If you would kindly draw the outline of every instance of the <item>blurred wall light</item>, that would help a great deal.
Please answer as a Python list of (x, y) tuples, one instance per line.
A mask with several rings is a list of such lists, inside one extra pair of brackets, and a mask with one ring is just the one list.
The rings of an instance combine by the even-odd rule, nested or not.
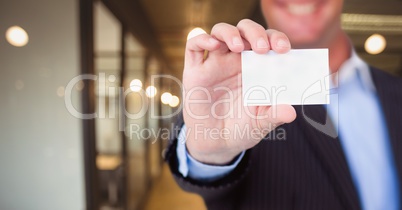
[(76, 90), (79, 91), (83, 90), (84, 86), (85, 88), (85, 83), (83, 81), (79, 81), (79, 83), (78, 81), (75, 87)]
[(156, 87), (152, 86), (148, 86), (146, 89), (146, 95), (150, 98), (154, 97), (157, 93), (157, 91)]
[(6, 38), (8, 42), (12, 45), (17, 47), (21, 47), (25, 46), (28, 42), (29, 39), (28, 36), (27, 32), (22, 28), (18, 26), (13, 26), (9, 28), (8, 29), (6, 32)]
[(177, 107), (180, 103), (180, 101), (178, 97), (176, 96), (172, 96), (171, 100), (169, 104), (171, 107)]
[(378, 34), (373, 34), (367, 39), (364, 46), (365, 46), (365, 50), (370, 54), (377, 54), (382, 53), (386, 46), (386, 41), (384, 37), (382, 35)]
[(166, 92), (162, 94), (161, 97), (161, 102), (164, 104), (169, 104), (171, 102), (172, 98), (172, 94), (168, 92)]
[(60, 86), (58, 87), (56, 92), (59, 97), (63, 97), (65, 94), (65, 88), (62, 86)]
[(18, 90), (22, 90), (24, 87), (24, 82), (22, 80), (19, 80), (15, 81), (15, 88)]
[(193, 29), (188, 33), (187, 40), (188, 40), (192, 38), (202, 34), (206, 34), (206, 31), (201, 28), (197, 27)]
[(135, 79), (131, 81), (130, 84), (130, 89), (135, 92), (139, 92), (142, 88), (142, 83), (139, 79)]

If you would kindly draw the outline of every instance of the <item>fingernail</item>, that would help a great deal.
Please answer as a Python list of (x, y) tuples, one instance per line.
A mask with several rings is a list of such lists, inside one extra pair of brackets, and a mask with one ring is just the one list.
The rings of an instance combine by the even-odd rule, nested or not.
[(263, 38), (259, 38), (257, 42), (257, 47), (261, 49), (264, 49), (268, 48), (268, 44), (267, 43)]
[(242, 45), (243, 44), (242, 40), (238, 37), (234, 37), (233, 40), (233, 44), (236, 45)]
[(277, 46), (281, 48), (288, 48), (289, 47), (289, 43), (286, 41), (281, 39), (277, 42)]

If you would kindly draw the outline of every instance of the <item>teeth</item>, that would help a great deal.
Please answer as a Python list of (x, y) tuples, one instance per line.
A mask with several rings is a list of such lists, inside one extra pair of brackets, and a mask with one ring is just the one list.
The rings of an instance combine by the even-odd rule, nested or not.
[(313, 13), (315, 10), (315, 4), (313, 3), (309, 3), (311, 4), (289, 4), (288, 7), (289, 12), (294, 15), (307, 15)]

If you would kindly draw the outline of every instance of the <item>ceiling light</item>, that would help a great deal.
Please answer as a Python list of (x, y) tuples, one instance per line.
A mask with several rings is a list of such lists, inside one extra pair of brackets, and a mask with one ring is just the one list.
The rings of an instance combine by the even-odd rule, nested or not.
[(192, 38), (202, 34), (206, 34), (206, 31), (201, 28), (197, 27), (193, 29), (188, 33), (187, 40), (188, 40)]
[(135, 79), (131, 81), (130, 84), (130, 89), (135, 92), (139, 92), (141, 90), (142, 86), (142, 82), (140, 80), (136, 79)]
[(172, 94), (168, 92), (166, 92), (162, 94), (161, 97), (161, 102), (164, 104), (169, 104), (171, 102), (172, 98)]
[(6, 32), (6, 38), (9, 43), (14, 46), (19, 47), (25, 46), (28, 42), (29, 39), (28, 36), (27, 32), (25, 30), (18, 26), (11, 26)]
[(154, 97), (157, 93), (157, 91), (156, 87), (152, 86), (148, 86), (146, 89), (146, 95), (150, 98)]
[(180, 103), (180, 101), (178, 97), (176, 96), (172, 96), (171, 100), (169, 104), (171, 107), (177, 107)]
[(365, 43), (365, 50), (370, 54), (378, 54), (382, 52), (385, 49), (386, 45), (386, 41), (384, 37), (382, 35), (378, 34), (374, 34), (368, 38)]

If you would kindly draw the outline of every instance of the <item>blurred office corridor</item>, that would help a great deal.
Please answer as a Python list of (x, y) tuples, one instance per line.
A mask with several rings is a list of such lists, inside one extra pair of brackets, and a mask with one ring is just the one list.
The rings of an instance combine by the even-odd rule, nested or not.
[(173, 178), (166, 164), (163, 168), (162, 173), (160, 179), (156, 180), (155, 183), (150, 192), (150, 194), (145, 206), (144, 210), (157, 210), (159, 209), (184, 210), (190, 209), (195, 210), (201, 210), (206, 209), (201, 197), (195, 194), (187, 193), (180, 189), (173, 179)]

